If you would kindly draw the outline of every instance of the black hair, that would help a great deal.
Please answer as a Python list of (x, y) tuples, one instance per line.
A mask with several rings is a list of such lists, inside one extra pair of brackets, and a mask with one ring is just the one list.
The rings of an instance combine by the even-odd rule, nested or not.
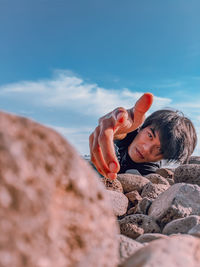
[(172, 110), (165, 109), (163, 110), (159, 110), (153, 113), (148, 117), (146, 119), (141, 127), (143, 129), (151, 125), (153, 129), (158, 132), (160, 140), (163, 157), (165, 159), (169, 162), (170, 161), (174, 161), (182, 163), (187, 163), (190, 157), (194, 150), (197, 143), (197, 135), (193, 123), (187, 118), (181, 112)]

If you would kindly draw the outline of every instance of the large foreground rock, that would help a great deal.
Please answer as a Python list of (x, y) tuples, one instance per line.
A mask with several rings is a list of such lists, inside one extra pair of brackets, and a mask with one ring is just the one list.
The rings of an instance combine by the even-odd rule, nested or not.
[(56, 266), (60, 267), (69, 266), (116, 266), (118, 257), (117, 234), (117, 228), (114, 216), (104, 186), (98, 179), (97, 175), (64, 139), (54, 131), (24, 118), (20, 118), (16, 116), (0, 113), (0, 229), (0, 267), (12, 266), (19, 267), (25, 266), (50, 267)]
[(149, 266), (156, 267), (161, 267), (159, 266), (166, 267), (199, 267), (200, 257), (200, 240), (199, 238), (187, 235), (181, 235), (177, 236), (173, 236), (166, 239), (161, 239), (153, 241), (147, 246), (144, 247), (134, 253), (126, 262), (120, 266), (122, 267), (151, 267)]
[(198, 185), (194, 185), (182, 183), (178, 183), (180, 184), (175, 184), (168, 189), (164, 192), (159, 195), (157, 199), (154, 200), (148, 211), (148, 215), (152, 217), (157, 221), (158, 221), (161, 226), (163, 226), (173, 220), (180, 218), (186, 217), (190, 215), (200, 215), (200, 188)]

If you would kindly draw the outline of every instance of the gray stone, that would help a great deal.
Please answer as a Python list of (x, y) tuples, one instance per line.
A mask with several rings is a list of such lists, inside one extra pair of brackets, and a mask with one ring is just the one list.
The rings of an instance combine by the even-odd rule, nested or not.
[(200, 186), (200, 165), (198, 164), (186, 164), (182, 165), (177, 168), (176, 169), (174, 175), (174, 179), (175, 183), (183, 183), (196, 184)]
[(111, 201), (111, 205), (113, 209), (113, 211), (116, 216), (120, 216), (124, 215), (127, 211), (128, 205), (128, 198), (122, 193), (114, 191), (108, 190), (107, 191), (107, 192)]
[(136, 238), (140, 235), (146, 233), (159, 233), (160, 231), (160, 229), (156, 222), (150, 217), (146, 215), (140, 214), (133, 214), (135, 215), (131, 215), (127, 216), (119, 221), (120, 229), (121, 234), (125, 235), (131, 238)]
[(166, 178), (166, 179), (168, 182), (170, 186), (174, 184), (174, 180), (170, 178)]
[(144, 247), (144, 245), (126, 236), (122, 235), (118, 235), (119, 247), (120, 263), (123, 263), (126, 259), (132, 255), (138, 250), (143, 247)]
[(148, 213), (148, 211), (152, 203), (152, 199), (150, 199), (146, 197), (145, 197), (138, 203), (137, 208), (137, 213), (141, 213), (147, 215)]
[(123, 193), (123, 189), (121, 184), (119, 180), (117, 179), (111, 180), (107, 178), (103, 177), (104, 178), (100, 178), (100, 182), (101, 180), (105, 186), (107, 190), (110, 190), (119, 192)]
[(178, 183), (180, 184), (175, 184), (158, 196), (158, 198), (154, 200), (148, 211), (148, 215), (155, 219), (162, 227), (166, 224), (173, 220), (180, 218), (186, 217), (192, 215), (200, 215), (200, 187), (196, 185), (187, 184), (183, 183)]
[(161, 193), (165, 191), (169, 188), (169, 183), (168, 185), (160, 184), (154, 184), (150, 182), (144, 186), (141, 194), (142, 199), (144, 197), (146, 197), (150, 199), (156, 199)]
[(191, 156), (188, 163), (191, 164), (200, 164), (200, 156)]
[(200, 224), (197, 225), (196, 225), (191, 229), (189, 230), (188, 234), (194, 235), (200, 237)]
[(146, 178), (151, 182), (154, 184), (163, 184), (169, 186), (169, 184), (167, 180), (162, 176), (158, 174), (155, 173), (149, 174), (144, 177)]
[(27, 266), (31, 267), (76, 266), (116, 266), (118, 261), (117, 224), (106, 191), (99, 178), (86, 161), (81, 158), (75, 150), (66, 140), (53, 130), (27, 119), (0, 112), (0, 119), (0, 219), (0, 267), (20, 267)]
[(153, 241), (146, 246), (137, 251), (122, 264), (121, 267), (161, 267), (159, 266), (166, 267), (199, 267), (200, 257), (200, 253), (199, 249), (200, 245), (200, 239), (196, 237), (188, 235), (180, 235), (176, 236), (173, 236), (166, 239), (160, 239)]
[(200, 216), (195, 215), (191, 215), (191, 216), (179, 219), (174, 220), (168, 223), (164, 228), (162, 232), (162, 233), (167, 235), (179, 233), (186, 234), (191, 229), (195, 226), (199, 224), (200, 224)]
[(136, 175), (127, 173), (124, 174), (119, 174), (118, 173), (117, 178), (121, 183), (125, 194), (126, 193), (136, 190), (140, 193), (142, 190), (145, 184), (146, 184), (150, 181), (144, 177), (140, 175)]
[(151, 242), (152, 241), (158, 239), (164, 238), (165, 239), (169, 237), (163, 234), (157, 233), (146, 233), (144, 234), (139, 236), (136, 240), (137, 241), (141, 243)]

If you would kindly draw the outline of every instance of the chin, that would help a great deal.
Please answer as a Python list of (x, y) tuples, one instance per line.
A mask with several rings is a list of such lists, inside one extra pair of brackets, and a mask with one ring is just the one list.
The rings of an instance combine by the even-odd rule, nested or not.
[(136, 155), (132, 154), (134, 155), (129, 155), (134, 162), (137, 163), (141, 163), (145, 162), (145, 159), (140, 158)]

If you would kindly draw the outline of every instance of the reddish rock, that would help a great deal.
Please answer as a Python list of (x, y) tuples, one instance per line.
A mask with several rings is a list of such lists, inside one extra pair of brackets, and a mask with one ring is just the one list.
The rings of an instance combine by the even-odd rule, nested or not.
[(126, 197), (130, 200), (128, 201), (132, 201), (131, 202), (134, 206), (138, 204), (138, 202), (142, 200), (142, 198), (138, 192), (139, 191), (134, 190), (136, 191), (132, 191), (126, 194), (125, 193)]
[(120, 229), (121, 234), (122, 234), (134, 239), (138, 237), (140, 235), (146, 233), (160, 233), (160, 229), (156, 222), (150, 217), (146, 215), (140, 214), (133, 214), (135, 215), (131, 215), (127, 216), (119, 221)]
[(117, 179), (111, 180), (107, 178), (104, 177), (104, 178), (99, 179), (103, 182), (103, 183), (105, 186), (107, 190), (117, 191), (118, 192), (123, 193), (123, 189), (121, 184), (119, 180)]
[(174, 171), (171, 170), (167, 168), (161, 168), (156, 170), (156, 174), (158, 174), (164, 177), (164, 178), (168, 178), (173, 179), (174, 177)]
[(142, 191), (141, 195), (142, 199), (144, 197), (146, 197), (150, 199), (156, 199), (161, 193), (165, 191), (169, 188), (169, 183), (168, 185), (164, 184), (154, 184), (150, 182), (149, 183), (145, 185)]
[(125, 194), (126, 193), (127, 193), (135, 190), (139, 192), (139, 194), (142, 190), (145, 184), (146, 184), (150, 181), (148, 179), (140, 175), (133, 174), (127, 173), (123, 173), (125, 174), (118, 174), (117, 178), (121, 183)]
[(154, 184), (160, 184), (169, 185), (168, 181), (167, 180), (167, 179), (160, 175), (156, 173), (151, 173), (153, 174), (149, 174), (144, 177), (146, 178), (151, 182)]
[(107, 193), (109, 196), (112, 208), (113, 208), (113, 213), (114, 211), (115, 216), (120, 216), (124, 215), (127, 211), (128, 205), (128, 198), (122, 193), (110, 190), (107, 190)]
[(0, 113), (0, 219), (0, 267), (14, 266), (18, 267), (27, 266), (31, 267), (35, 266), (39, 267), (90, 266), (101, 266), (117, 266), (118, 248), (116, 239), (117, 233), (117, 228), (114, 215), (104, 188), (95, 172), (75, 151), (67, 141), (54, 131), (30, 120), (12, 115)]

